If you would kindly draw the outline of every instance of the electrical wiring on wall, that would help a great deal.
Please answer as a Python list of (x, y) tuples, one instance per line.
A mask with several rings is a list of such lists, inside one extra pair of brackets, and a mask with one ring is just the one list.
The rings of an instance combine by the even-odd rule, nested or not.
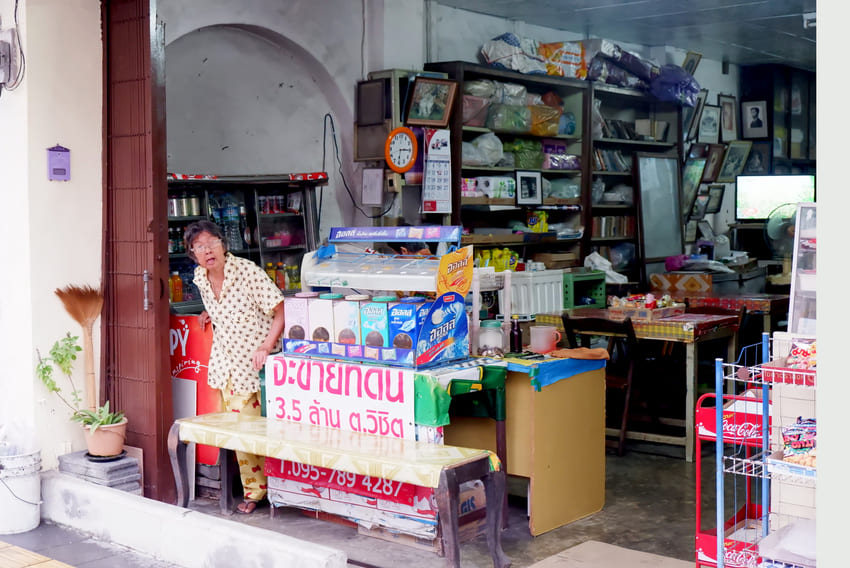
[[(383, 217), (393, 208), (397, 193), (393, 193), (391, 201), (387, 208), (378, 214), (374, 215), (368, 214), (356, 201), (344, 175), (342, 169), (339, 148), (336, 137), (335, 124), (332, 116), (329, 112), (324, 115), (323, 132), (323, 148), (322, 171), (328, 171), (325, 169), (326, 159), (327, 125), (330, 123), (332, 137), (336, 161), (338, 166), (338, 172), (345, 188), (354, 207), (366, 217), (372, 219)], [(318, 209), (318, 222), (321, 223), (323, 192), (320, 190)]]

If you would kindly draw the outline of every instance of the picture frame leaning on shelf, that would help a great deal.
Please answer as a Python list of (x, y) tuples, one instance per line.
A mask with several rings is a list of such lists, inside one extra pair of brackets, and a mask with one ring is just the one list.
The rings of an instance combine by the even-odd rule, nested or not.
[(715, 144), (719, 142), (720, 132), (720, 116), (721, 108), (716, 105), (711, 105), (705, 104), (700, 117), (697, 141), (703, 143)]
[(720, 108), (721, 142), (727, 143), (738, 139), (738, 126), (736, 98), (731, 95), (718, 94), (717, 99), (717, 104)]
[(727, 152), (721, 165), (716, 180), (718, 182), (735, 182), (737, 177), (742, 171), (746, 162), (752, 143), (751, 141), (734, 141), (729, 143)]
[(519, 205), (542, 205), (542, 177), (540, 172), (518, 170), (516, 173), (516, 203)]
[(458, 82), (449, 80), (423, 77), (416, 77), (411, 91), (405, 123), (409, 125), (447, 128), (458, 87)]

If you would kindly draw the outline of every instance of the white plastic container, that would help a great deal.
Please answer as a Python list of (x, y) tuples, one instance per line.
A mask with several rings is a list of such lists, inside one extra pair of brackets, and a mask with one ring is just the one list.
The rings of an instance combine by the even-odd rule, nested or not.
[[(530, 272), (512, 272), (510, 283), (511, 289), (512, 314), (531, 315), (541, 313), (560, 313), (563, 309), (563, 270), (559, 269)], [(504, 291), (499, 289), (499, 305), (504, 307)], [(502, 317), (509, 320), (511, 314), (502, 313)]]
[(0, 534), (15, 534), (30, 531), (37, 527), (40, 522), (40, 474), (41, 462), (40, 451), (17, 455), (4, 455), (10, 448), (4, 444), (0, 443), (0, 490)]

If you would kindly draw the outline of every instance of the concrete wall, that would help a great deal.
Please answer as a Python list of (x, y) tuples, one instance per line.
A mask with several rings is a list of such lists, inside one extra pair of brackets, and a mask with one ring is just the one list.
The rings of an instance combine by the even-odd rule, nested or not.
[[(326, 170), (331, 180), (325, 189), (320, 214), (320, 235), (327, 235), (331, 226), (369, 224), (370, 220), (357, 211), (352, 199), (359, 200), (361, 164), (352, 163), (352, 132), (355, 84), (371, 70), (389, 67), (420, 67), (423, 59), (422, 1), (410, 0), (387, 2), (381, 0), (292, 2), (259, 1), (239, 5), (223, 0), (164, 0), (158, 8), (166, 25), (168, 170), (183, 173), (264, 174)], [(408, 26), (397, 26), (398, 21), (414, 22)], [(403, 49), (395, 44), (403, 37)], [(330, 113), (333, 125), (324, 116)]]
[[(0, 263), (3, 267), (0, 282), (0, 347), (3, 363), (0, 367), (0, 425), (15, 431), (24, 431), (42, 452), (44, 467), (55, 467), (57, 455), (83, 446), (80, 426), (67, 420), (70, 412), (35, 379), (36, 348), (44, 354), (66, 331), (80, 336), (80, 327), (66, 312), (53, 290), (71, 284), (99, 286), (101, 278), (102, 200), (102, 51), (99, 3), (83, 0), (35, 0), (21, 3), (18, 12), (19, 28), (26, 61), (25, 75), (18, 89), (0, 95), (0, 121), (5, 135), (0, 138), (0, 185), (3, 189), (4, 222), (0, 224)], [(71, 181), (65, 182), (47, 181), (46, 149), (58, 144), (71, 149)], [(4, 28), (13, 22), (14, 1), (0, 4), (0, 15)], [(81, 359), (74, 372), (75, 383), (83, 390), (84, 376)], [(64, 376), (57, 376), (59, 385), (70, 391)], [(96, 325), (94, 341), (97, 361), (99, 340)]]

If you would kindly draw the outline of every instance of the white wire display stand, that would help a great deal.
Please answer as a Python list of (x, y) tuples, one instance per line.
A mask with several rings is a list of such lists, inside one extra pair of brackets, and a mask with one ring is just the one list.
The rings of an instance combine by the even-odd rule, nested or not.
[[(779, 384), (808, 389), (816, 389), (816, 372), (781, 368), (771, 362), (771, 340), (766, 332), (761, 343), (743, 349), (738, 361), (724, 364), (719, 358), (715, 365), (715, 421), (713, 429), (701, 421), (698, 426), (698, 440), (715, 440), (716, 458), (716, 534), (713, 539), (699, 529), (700, 482), (697, 482), (697, 565), (742, 568), (761, 567), (807, 568), (803, 565), (790, 563), (781, 558), (767, 558), (759, 552), (759, 543), (771, 533), (796, 521), (795, 517), (770, 511), (770, 481), (775, 480), (807, 487), (814, 487), (816, 483), (816, 468), (787, 462), (782, 459), (782, 449), (771, 435), (771, 427), (775, 430), (782, 426), (780, 418), (771, 414), (771, 387)], [(743, 478), (746, 484), (745, 503), (738, 509), (737, 492), (733, 490), (735, 511), (730, 519), (726, 510), (726, 474)], [(730, 384), (743, 386), (745, 396), (724, 394), (724, 389)], [(716, 555), (713, 559), (703, 545), (716, 540)], [(699, 463), (696, 469), (700, 477)]]

